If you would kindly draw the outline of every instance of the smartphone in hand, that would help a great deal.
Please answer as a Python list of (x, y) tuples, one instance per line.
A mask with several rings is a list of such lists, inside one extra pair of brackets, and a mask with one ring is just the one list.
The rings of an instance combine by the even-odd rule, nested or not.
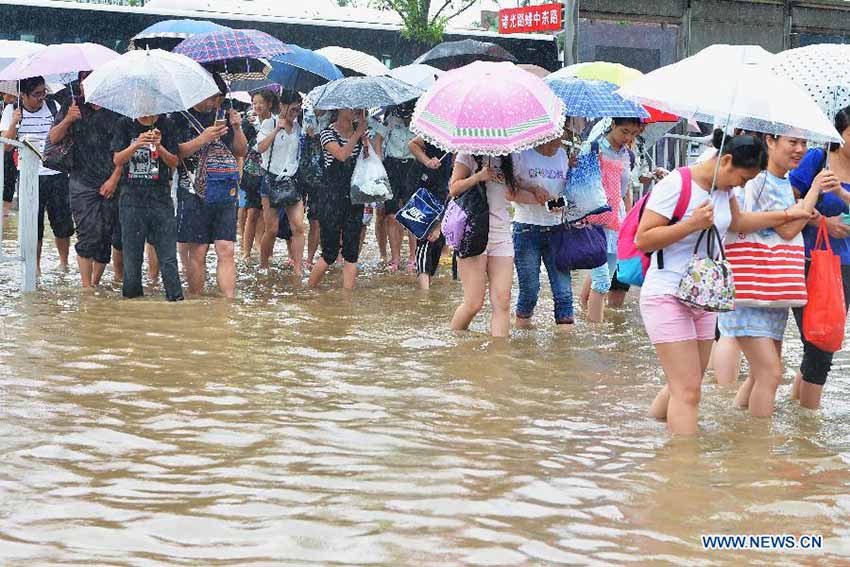
[(565, 201), (563, 195), (561, 197), (547, 201), (546, 204), (547, 210), (551, 212), (551, 211), (565, 207)]

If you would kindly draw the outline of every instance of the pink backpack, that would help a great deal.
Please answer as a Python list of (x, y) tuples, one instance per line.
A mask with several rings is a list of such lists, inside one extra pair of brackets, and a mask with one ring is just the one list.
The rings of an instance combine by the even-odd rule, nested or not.
[[(621, 225), (617, 245), (617, 280), (628, 285), (642, 286), (647, 272), (651, 263), (651, 253), (644, 253), (637, 249), (635, 242), (638, 227), (646, 206), (650, 194), (646, 193), (634, 206), (629, 212)], [(677, 169), (682, 179), (680, 194), (669, 225), (678, 223), (686, 213), (691, 199), (692, 189), (692, 177), (690, 168), (685, 167)], [(663, 250), (657, 251), (659, 269), (663, 269)]]

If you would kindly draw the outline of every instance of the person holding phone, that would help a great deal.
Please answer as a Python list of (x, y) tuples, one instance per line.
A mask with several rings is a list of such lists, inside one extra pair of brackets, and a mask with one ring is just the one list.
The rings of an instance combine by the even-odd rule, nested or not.
[(516, 328), (529, 329), (540, 291), (540, 271), (541, 263), (545, 266), (554, 300), (554, 319), (558, 330), (570, 330), (574, 322), (573, 300), (571, 275), (569, 271), (561, 271), (555, 265), (554, 252), (549, 243), (549, 233), (562, 222), (563, 195), (569, 170), (569, 158), (559, 138), (514, 155), (514, 170), (517, 183), (516, 191), (508, 194), (508, 199), (514, 201), (515, 212), (513, 226), (514, 261), (519, 285), (519, 292), (516, 307)]
[(189, 294), (197, 296), (203, 293), (206, 280), (206, 258), (210, 245), (214, 246), (217, 259), (217, 283), (222, 294), (227, 298), (234, 298), (236, 283), (235, 250), (237, 219), (238, 158), (247, 156), (248, 145), (242, 126), (242, 116), (225, 101), (227, 87), (220, 75), (212, 74), (221, 93), (209, 97), (186, 112), (177, 115), (182, 131), (178, 154), (180, 161), (178, 172), (178, 241), (184, 250)]

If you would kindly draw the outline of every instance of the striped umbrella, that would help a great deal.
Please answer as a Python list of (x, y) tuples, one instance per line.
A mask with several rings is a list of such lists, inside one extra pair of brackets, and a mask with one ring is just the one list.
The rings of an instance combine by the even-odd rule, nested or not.
[(565, 105), (540, 78), (509, 63), (476, 62), (465, 67), (451, 71), (442, 76), (428, 92), (418, 100), (411, 125), (411, 130), (445, 151), (498, 156), (536, 146), (562, 136), (565, 119)]
[(210, 70), (225, 74), (228, 79), (260, 79), (266, 77), (271, 69), (266, 59), (292, 51), (284, 43), (261, 31), (246, 29), (228, 29), (223, 31), (219, 31), (195, 35), (183, 41), (174, 49), (175, 53), (182, 54), (202, 64)]
[(335, 46), (327, 46), (314, 52), (325, 57), (333, 64), (337, 66), (346, 76), (379, 76), (389, 74), (389, 68), (376, 58), (368, 54), (355, 50), (347, 48)]

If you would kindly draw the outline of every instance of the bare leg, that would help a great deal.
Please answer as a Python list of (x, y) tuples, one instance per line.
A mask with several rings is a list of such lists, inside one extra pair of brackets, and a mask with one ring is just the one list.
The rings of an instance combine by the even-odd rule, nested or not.
[(315, 288), (320, 283), (329, 267), (328, 263), (321, 256), (315, 263), (308, 280), (308, 287)]
[(37, 275), (41, 275), (41, 269), (40, 269), (42, 253), (43, 244), (43, 240), (39, 239), (37, 242)]
[(587, 306), (587, 316), (589, 321), (593, 323), (601, 323), (604, 319), (605, 295), (601, 293), (591, 290), (589, 294), (589, 298)]
[(123, 281), (123, 251), (117, 249), (113, 247), (112, 252), (112, 260), (114, 276), (114, 281), (118, 283)]
[(310, 220), (309, 224), (308, 245), (307, 243), (308, 253), (308, 263), (312, 265), (315, 261), (315, 257), (320, 241), (320, 228), (318, 220)]
[(417, 275), (417, 280), (418, 286), (420, 290), (429, 290), (431, 285), (431, 276), (425, 273)]
[(145, 248), (148, 258), (148, 276), (152, 286), (159, 282), (159, 277), (160, 269), (157, 255), (154, 246), (146, 242)]
[(387, 258), (387, 245), (389, 236), (390, 220), (394, 215), (387, 215), (382, 207), (380, 207), (375, 209), (375, 231), (380, 257), (382, 262), (386, 262)]
[(467, 330), (472, 320), (483, 307), (487, 281), (487, 264), (488, 258), (486, 253), (475, 257), (458, 259), (458, 270), (463, 290), (463, 301), (456, 310), (450, 324), (451, 330)]
[(240, 207), (237, 210), (237, 236), (244, 251), (245, 240), (244, 239), (245, 229), (248, 209)]
[(345, 261), (343, 265), (343, 289), (348, 290), (353, 290), (355, 287), (356, 279), (358, 271), (357, 263)]
[(93, 286), (99, 286), (101, 279), (107, 265), (94, 261), (92, 264), (92, 269), (91, 282)]
[(722, 336), (715, 346), (713, 353), (713, 366), (718, 385), (729, 386), (736, 383), (741, 371), (741, 349), (735, 337)]
[(769, 338), (759, 337), (739, 337), (738, 341), (744, 354), (749, 362), (753, 385), (750, 393), (748, 406), (751, 414), (756, 417), (767, 417), (773, 414), (776, 392), (782, 377), (781, 349), (781, 342)]
[(611, 290), (608, 295), (607, 302), (609, 307), (614, 308), (620, 308), (624, 305), (627, 292), (620, 290)]
[(183, 270), (185, 274), (188, 274), (190, 263), (189, 250), (190, 244), (177, 242), (177, 247), (181, 265)]
[(69, 257), (70, 243), (70, 238), (55, 238), (55, 242), (59, 256), (59, 264), (60, 268), (64, 269), (68, 268)]
[(235, 297), (236, 278), (235, 259), (235, 243), (231, 241), (219, 240), (214, 243), (217, 259), (217, 282), (222, 293), (226, 298), (231, 299)]
[(819, 409), (821, 401), (823, 386), (821, 385), (814, 384), (801, 380), (800, 391), (800, 405), (805, 408), (813, 410)]
[(585, 279), (582, 285), (582, 288), (580, 292), (580, 304), (583, 310), (586, 314), (588, 311), (588, 305), (590, 296), (591, 288), (591, 279), (588, 275)]
[[(712, 341), (698, 341), (693, 340), (670, 343), (656, 344), (656, 349), (668, 383), (662, 393), (667, 390), (669, 397), (666, 414), (668, 429), (673, 435), (695, 435), (698, 430), (698, 407), (701, 395), (701, 386), (704, 369), (707, 365)], [(660, 403), (657, 397), (653, 407)]]
[(495, 256), (489, 256), (487, 263), (487, 273), (492, 311), (491, 324), (491, 334), (495, 337), (508, 337), (510, 333), (510, 304), (514, 265), (513, 257)]
[(186, 266), (188, 289), (188, 294), (197, 296), (202, 294), (205, 286), (206, 272), (206, 258), (209, 247), (209, 244), (186, 244), (189, 260)]
[(290, 257), (294, 264), (294, 273), (300, 280), (303, 270), (302, 265), (305, 243), (304, 208), (303, 201), (299, 202), (285, 210), (292, 232), (292, 236), (290, 240), (291, 246)]
[(390, 259), (390, 269), (393, 271), (398, 269), (401, 264), (401, 248), (403, 237), (403, 226), (396, 220), (394, 216), (389, 216), (387, 219), (387, 229), (389, 240), (391, 258)]
[[(249, 259), (251, 256), (257, 231), (258, 219), (260, 215), (260, 210), (251, 208), (245, 210), (245, 220), (243, 232), (241, 232), (242, 236), (242, 255), (245, 260)], [(264, 236), (263, 232), (260, 237)]]
[(279, 219), (278, 210), (270, 206), (268, 197), (262, 197), (263, 209), (263, 218), (265, 226), (265, 230), (261, 242), (260, 265), (260, 269), (268, 269), (270, 260), (273, 254), (275, 242), (276, 242), (279, 225)]
[(92, 288), (93, 284), (92, 280), (93, 262), (92, 258), (84, 258), (78, 255), (77, 258), (78, 267), (81, 279), (81, 284), (83, 288)]

